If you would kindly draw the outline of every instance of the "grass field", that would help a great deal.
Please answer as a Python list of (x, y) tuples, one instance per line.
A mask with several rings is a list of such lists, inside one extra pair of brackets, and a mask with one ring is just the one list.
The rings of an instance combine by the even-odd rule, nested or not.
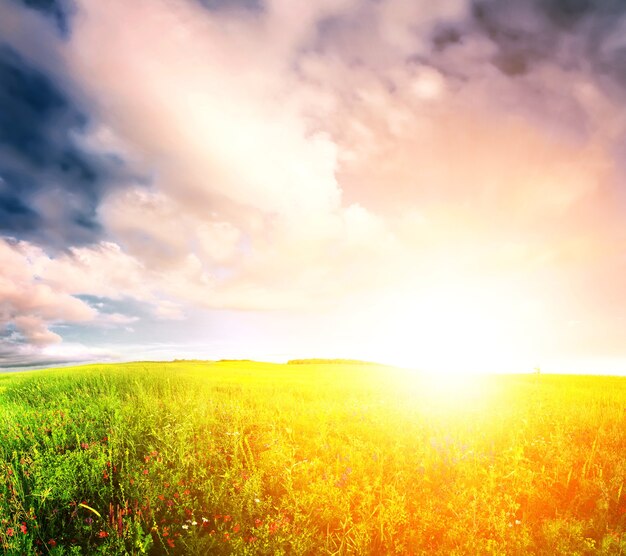
[(379, 366), (351, 364), (276, 365), (247, 362), (177, 362), (104, 365), (0, 375), (0, 543), (6, 554), (550, 554), (626, 554), (626, 379), (612, 377), (534, 376), (493, 376), (464, 381), (450, 377), (445, 382)]

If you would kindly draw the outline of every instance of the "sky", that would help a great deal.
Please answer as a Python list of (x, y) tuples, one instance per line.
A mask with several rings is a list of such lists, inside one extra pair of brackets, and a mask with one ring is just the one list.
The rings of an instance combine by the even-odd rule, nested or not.
[(306, 357), (350, 357), (437, 371), (567, 372), (626, 373), (626, 4), (621, 0), (332, 0), (4, 0), (0, 4), (0, 367), (11, 368), (95, 361), (248, 358), (275, 361)]

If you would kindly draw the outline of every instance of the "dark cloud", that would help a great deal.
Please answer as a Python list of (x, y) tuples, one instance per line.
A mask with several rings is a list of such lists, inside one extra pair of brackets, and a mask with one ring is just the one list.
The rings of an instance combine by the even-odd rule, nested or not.
[[(83, 363), (90, 361), (97, 360), (97, 356), (88, 355), (75, 357), (51, 356), (43, 355), (25, 346), (3, 343), (0, 337), (0, 371), (25, 370), (41, 368), (48, 368)], [(109, 359), (100, 357), (100, 359)]]
[(55, 26), (61, 35), (65, 37), (69, 36), (71, 21), (75, 8), (70, 0), (21, 0), (22, 4), (31, 9), (37, 10), (47, 16)]
[(263, 11), (263, 0), (198, 0), (199, 3), (208, 9), (214, 11), (233, 9), (242, 9), (249, 10), (253, 12), (259, 12)]
[[(512, 76), (522, 75), (530, 71), (535, 63), (549, 61), (568, 69), (581, 69), (603, 74), (626, 85), (626, 42), (622, 39), (626, 28), (626, 2), (621, 0), (537, 0), (526, 2), (515, 0), (476, 0), (473, 4), (473, 20), (478, 30), (486, 34), (498, 47), (498, 52), (492, 61), (503, 73)], [(436, 46), (442, 42), (439, 36), (434, 42)]]
[(89, 243), (100, 238), (101, 231), (95, 215), (100, 200), (108, 188), (122, 180), (125, 170), (119, 159), (85, 151), (78, 143), (77, 138), (86, 131), (89, 121), (49, 77), (26, 63), (17, 53), (7, 46), (0, 47), (0, 233), (57, 247)]

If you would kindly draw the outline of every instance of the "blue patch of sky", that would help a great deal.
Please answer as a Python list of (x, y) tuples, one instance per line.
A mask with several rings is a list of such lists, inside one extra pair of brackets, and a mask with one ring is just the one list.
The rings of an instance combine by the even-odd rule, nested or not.
[(245, 352), (251, 356), (262, 352), (272, 334), (271, 314), (256, 314), (225, 310), (208, 310), (186, 307), (184, 320), (170, 320), (158, 319), (154, 316), (151, 304), (130, 299), (112, 299), (103, 297), (80, 295), (78, 297), (102, 313), (109, 314), (117, 313), (138, 318), (137, 322), (100, 325), (94, 323), (65, 323), (52, 326), (51, 330), (59, 334), (66, 343), (79, 343), (116, 352), (131, 359), (137, 359), (139, 353), (143, 353), (142, 357), (161, 358), (203, 358), (207, 359), (239, 357)]

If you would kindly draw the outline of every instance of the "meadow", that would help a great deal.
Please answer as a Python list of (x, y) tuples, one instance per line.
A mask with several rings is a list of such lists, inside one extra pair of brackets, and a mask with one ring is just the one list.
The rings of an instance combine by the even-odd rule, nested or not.
[(387, 367), (353, 363), (267, 364), (237, 361), (100, 365), (0, 374), (0, 544), (6, 554), (218, 554), (292, 555), (368, 554), (525, 555), (626, 554), (626, 378), (522, 375), (437, 379)]

